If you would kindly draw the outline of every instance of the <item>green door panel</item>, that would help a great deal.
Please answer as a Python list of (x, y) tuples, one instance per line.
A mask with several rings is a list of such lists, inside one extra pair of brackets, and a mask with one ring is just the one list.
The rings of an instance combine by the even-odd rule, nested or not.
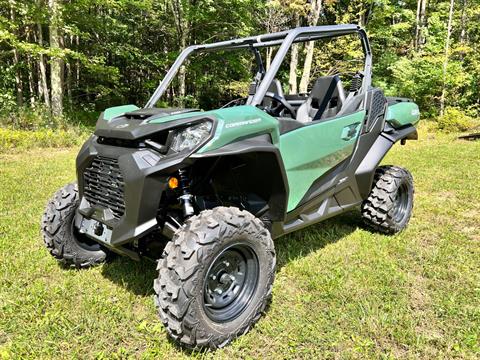
[(412, 102), (401, 102), (388, 106), (387, 110), (386, 121), (390, 123), (394, 128), (398, 128), (405, 125), (410, 124), (415, 125), (418, 123), (420, 115), (418, 106)]
[(104, 111), (103, 118), (105, 120), (109, 121), (115, 117), (122, 115), (125, 113), (139, 109), (137, 106), (133, 105), (121, 105), (123, 106), (119, 106), (108, 108)]
[(288, 211), (294, 210), (313, 183), (317, 179), (333, 167), (345, 159), (352, 153), (365, 116), (365, 110), (353, 114), (306, 126), (287, 133), (280, 136), (280, 149), (288, 179), (289, 187)]

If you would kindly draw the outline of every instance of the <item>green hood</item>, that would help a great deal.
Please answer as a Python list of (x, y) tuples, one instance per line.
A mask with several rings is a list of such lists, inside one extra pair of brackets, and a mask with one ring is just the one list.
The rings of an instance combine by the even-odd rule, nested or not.
[(278, 146), (279, 142), (279, 125), (277, 119), (267, 114), (263, 111), (254, 106), (246, 105), (227, 108), (223, 108), (209, 111), (192, 111), (187, 109), (186, 112), (178, 113), (181, 109), (172, 109), (173, 114), (167, 114), (170, 109), (166, 109), (162, 113), (154, 114), (147, 117), (144, 121), (138, 120), (129, 120), (121, 116), (125, 114), (140, 109), (134, 105), (126, 105), (106, 109), (103, 114), (102, 119), (108, 121), (110, 128), (116, 123), (122, 121), (121, 126), (125, 126), (125, 129), (135, 128), (140, 131), (140, 128), (151, 127), (156, 125), (168, 127), (169, 123), (174, 121), (181, 124), (184, 119), (187, 123), (190, 118), (199, 118), (203, 117), (216, 120), (215, 132), (212, 139), (196, 152), (201, 153), (214, 150), (241, 138), (250, 137), (263, 134), (267, 134), (271, 136), (273, 144)]
[(271, 135), (273, 143), (277, 146), (279, 137), (278, 122), (275, 118), (267, 114), (263, 111), (253, 106), (247, 105), (206, 111), (198, 111), (182, 114), (159, 117), (148, 121), (149, 124), (158, 124), (176, 120), (185, 119), (201, 116), (212, 117), (217, 120), (217, 124), (214, 137), (197, 152), (201, 153), (217, 149), (240, 138), (247, 136), (251, 136), (263, 134), (267, 134)]

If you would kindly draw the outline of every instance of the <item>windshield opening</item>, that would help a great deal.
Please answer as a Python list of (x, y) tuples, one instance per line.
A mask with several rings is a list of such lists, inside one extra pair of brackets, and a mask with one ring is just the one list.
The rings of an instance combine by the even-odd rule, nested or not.
[[(308, 42), (294, 43), (286, 52), (281, 50), (281, 43), (266, 47), (262, 47), (257, 50), (257, 58), (252, 47), (245, 46), (241, 48), (229, 49), (220, 48), (204, 52), (200, 50), (192, 52), (182, 64), (164, 91), (163, 95), (155, 105), (157, 107), (172, 107), (207, 110), (211, 110), (227, 106), (236, 106), (250, 103), (259, 88), (266, 73), (274, 78), (264, 96), (271, 95), (272, 89), (274, 94), (284, 98), (290, 95), (308, 95), (316, 79), (322, 76), (338, 75), (346, 89), (351, 85), (353, 78), (364, 70), (366, 60), (362, 41), (356, 32), (340, 36), (321, 38), (313, 41), (314, 46), (308, 71), (306, 63), (308, 56)], [(277, 54), (282, 61), (275, 74), (268, 71)], [(253, 102), (262, 108), (264, 100), (260, 101)], [(294, 48), (296, 48), (296, 61), (294, 61)]]

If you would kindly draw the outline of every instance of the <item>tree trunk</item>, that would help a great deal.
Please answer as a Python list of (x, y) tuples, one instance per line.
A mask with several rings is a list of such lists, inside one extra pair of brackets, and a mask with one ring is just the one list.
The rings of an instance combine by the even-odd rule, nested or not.
[(419, 36), (419, 47), (424, 45), (425, 41), (425, 35), (424, 35), (426, 23), (426, 16), (427, 0), (422, 0), (422, 3), (420, 15), (420, 22), (421, 26)]
[(414, 47), (417, 51), (421, 48), (424, 43), (425, 39), (424, 38), (424, 29), (426, 21), (426, 12), (427, 0), (418, 0), (417, 5), (416, 27), (415, 32)]
[[(179, 89), (179, 105), (181, 108), (184, 104), (185, 97), (186, 93), (186, 61), (180, 68), (178, 73)], [(182, 33), (181, 43), (180, 41), (181, 47), (181, 49), (184, 50), (186, 46), (186, 38), (185, 38)]]
[(308, 91), (308, 85), (310, 80), (311, 66), (313, 58), (314, 45), (314, 41), (309, 41), (305, 46), (306, 53), (302, 76), (299, 87), (299, 93), (307, 93)]
[[(45, 61), (45, 57), (42, 50), (39, 55), (38, 65), (39, 73), (39, 98), (43, 97), (45, 105), (50, 109), (51, 106), (48, 86), (47, 79), (47, 74)], [(43, 34), (42, 25), (39, 23), (37, 23), (38, 35), (38, 42), (41, 47), (44, 47), (43, 40)]]
[[(466, 41), (466, 35), (467, 17), (466, 10), (468, 5), (468, 1), (467, 0), (463, 0), (461, 18), (460, 27), (461, 25), (460, 38), (460, 43), (463, 47), (464, 46)], [(464, 60), (465, 52), (462, 50), (460, 54), (460, 57), (462, 61)]]
[[(289, 94), (296, 94), (297, 92), (297, 78), (298, 56), (298, 44), (292, 44), (290, 52), (290, 56), (289, 79)], [(298, 27), (300, 24), (300, 19), (298, 15), (295, 15), (295, 27)]]
[(466, 36), (466, 29), (467, 17), (466, 10), (468, 5), (468, 1), (467, 0), (463, 0), (461, 18), (461, 25), (460, 38), (460, 42), (462, 45), (465, 44)]
[[(18, 106), (23, 106), (23, 85), (20, 68), (19, 69), (20, 61), (20, 55), (17, 48), (15, 46), (13, 49), (13, 63), (15, 71), (15, 88), (17, 103)], [(16, 3), (12, 2), (10, 4), (10, 10), (11, 20), (14, 25), (16, 22), (16, 16), (14, 8)], [(14, 34), (16, 37), (18, 36), (17, 31), (15, 31)]]
[[(65, 64), (65, 85), (66, 99), (68, 106), (71, 106), (72, 92), (71, 90), (72, 86), (72, 67), (69, 61), (68, 60)], [(72, 48), (72, 40), (73, 38), (71, 34), (70, 36), (65, 39), (64, 37), (62, 41), (68, 41), (67, 44), (67, 48)], [(65, 48), (65, 44), (66, 43), (62, 42), (62, 48)]]
[(289, 94), (296, 94), (297, 92), (297, 73), (296, 73), (298, 65), (298, 44), (293, 44), (291, 48), (290, 68), (289, 71)]
[[(36, 70), (34, 61), (31, 54), (27, 54), (28, 74), (29, 96), (31, 108), (35, 107), (37, 96), (35, 84), (35, 76)], [(30, 42), (36, 43), (36, 38), (34, 34), (35, 32), (35, 27), (26, 26), (26, 30), (27, 36), (27, 40)]]
[(446, 89), (446, 79), (449, 56), (450, 39), (452, 30), (452, 24), (454, 8), (454, 0), (451, 0), (450, 3), (449, 15), (447, 29), (447, 34), (445, 42), (445, 56), (443, 64), (443, 85), (441, 97), (440, 102), (440, 115), (444, 114), (445, 105)]
[(417, 0), (417, 7), (415, 29), (414, 48), (416, 50), (418, 50), (418, 42), (420, 22), (420, 12), (421, 4), (422, 0)]
[[(181, 0), (175, 0), (169, 2), (174, 18), (175, 26), (176, 26), (178, 42), (181, 50), (185, 49), (187, 45), (187, 39), (189, 31), (189, 25), (186, 19), (185, 14), (185, 10)], [(184, 98), (186, 94), (186, 61), (180, 68), (178, 72), (178, 90), (179, 94), (178, 105), (182, 107), (184, 104)]]
[[(467, 0), (463, 0), (462, 11), (462, 16), (460, 22), (460, 43), (462, 46), (466, 44), (465, 43), (467, 39), (467, 28), (466, 30), (467, 24), (467, 11), (468, 2)], [(465, 55), (465, 51), (462, 50), (460, 53), (460, 58), (463, 62)]]
[[(75, 73), (75, 86), (78, 90), (80, 83), (80, 60), (78, 59), (76, 60)], [(80, 40), (78, 35), (75, 36), (76, 50), (79, 51), (80, 47)]]
[(28, 67), (29, 71), (28, 76), (29, 87), (30, 99), (30, 106), (35, 107), (36, 100), (35, 85), (35, 81), (34, 77), (35, 69), (34, 63), (32, 60), (31, 56), (29, 54), (28, 59)]
[(71, 104), (72, 94), (72, 69), (71, 64), (67, 62), (66, 65), (66, 80), (65, 85), (66, 89), (67, 101), (70, 105)]
[[(314, 46), (314, 42), (310, 41), (305, 45), (306, 53), (304, 65), (302, 77), (300, 82), (299, 91), (301, 93), (306, 93), (308, 90), (308, 86), (310, 79), (311, 67), (313, 58)], [(308, 25), (313, 26), (317, 25), (322, 7), (322, 0), (312, 0), (309, 13), (307, 19)]]
[[(51, 98), (52, 112), (54, 116), (61, 116), (63, 113), (63, 83), (64, 63), (62, 59), (58, 57), (53, 57), (51, 60)], [(48, 1), (51, 17), (49, 28), (50, 49), (57, 50), (61, 49), (61, 44), (60, 17), (59, 0), (50, 0)]]
[(272, 59), (273, 52), (273, 48), (270, 47), (266, 49), (266, 59), (265, 68), (267, 71), (270, 67)]
[(17, 105), (19, 106), (23, 106), (23, 84), (19, 67), (20, 58), (18, 50), (14, 48), (13, 53), (13, 62), (15, 70), (15, 75), (16, 93)]
[(361, 9), (359, 10), (358, 17), (358, 25), (361, 27), (365, 27), (366, 21), (366, 11), (363, 7), (363, 4), (361, 4)]

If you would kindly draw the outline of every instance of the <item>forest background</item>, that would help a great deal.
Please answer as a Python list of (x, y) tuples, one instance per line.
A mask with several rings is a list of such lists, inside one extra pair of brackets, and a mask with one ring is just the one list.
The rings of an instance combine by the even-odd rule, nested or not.
[[(16, 147), (47, 146), (64, 146), (77, 143), (92, 128), (100, 111), (107, 107), (129, 103), (141, 105), (146, 102), (180, 51), (189, 45), (278, 31), (298, 26), (354, 23), (366, 28), (373, 51), (373, 83), (388, 95), (409, 97), (419, 104), (423, 118), (431, 120), (432, 129), (447, 131), (467, 131), (477, 126), (480, 112), (480, 50), (480, 0), (408, 0), (404, 1), (382, 0), (365, 1), (317, 0), (168, 0), (0, 0), (0, 150)], [(235, 52), (224, 52), (213, 58), (200, 58), (191, 63), (188, 76), (179, 76), (169, 90), (166, 101), (172, 105), (207, 106), (214, 107), (228, 99), (241, 96), (249, 86), (253, 62)], [(328, 57), (324, 48), (301, 45), (291, 51), (287, 58), (290, 68), (283, 73), (285, 90), (292, 93), (307, 91), (308, 84), (315, 75), (338, 65), (338, 58), (351, 58), (359, 51), (354, 42), (345, 42), (340, 46), (329, 46)], [(264, 54), (267, 64), (274, 54), (274, 49)]]

